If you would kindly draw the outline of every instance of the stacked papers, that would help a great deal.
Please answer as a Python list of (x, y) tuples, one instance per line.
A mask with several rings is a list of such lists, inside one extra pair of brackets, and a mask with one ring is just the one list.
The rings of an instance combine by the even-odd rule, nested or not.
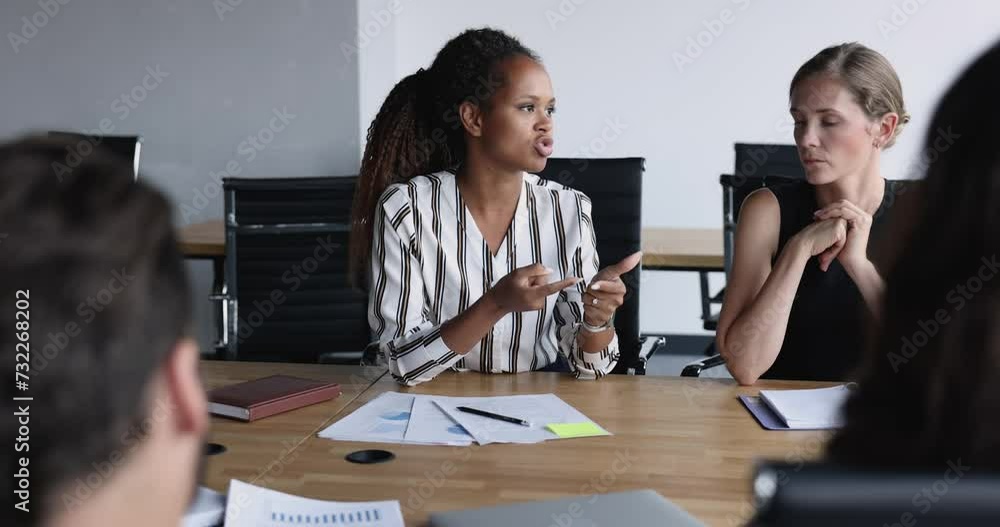
[[(493, 397), (453, 397), (429, 395), (416, 395), (386, 392), (320, 432), (318, 437), (347, 441), (467, 446), (475, 442), (481, 445), (493, 443), (536, 443), (553, 439), (611, 434), (554, 394), (540, 394)], [(458, 411), (459, 405), (529, 421), (530, 427)]]
[(849, 389), (845, 384), (833, 387), (818, 389), (788, 390), (761, 390), (759, 399), (790, 429), (830, 429), (843, 427), (843, 417), (842, 408), (850, 393)]

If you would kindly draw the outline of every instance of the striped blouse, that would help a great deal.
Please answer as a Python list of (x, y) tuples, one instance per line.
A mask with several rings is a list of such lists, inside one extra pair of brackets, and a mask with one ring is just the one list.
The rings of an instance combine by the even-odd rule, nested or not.
[[(375, 214), (369, 322), (391, 374), (400, 384), (413, 385), (430, 380), (444, 370), (514, 373), (539, 369), (555, 362), (561, 352), (578, 378), (596, 378), (611, 372), (619, 357), (617, 334), (602, 352), (584, 354), (576, 339), (583, 316), (582, 294), (599, 267), (589, 198), (574, 190), (526, 173), (514, 218), (495, 257), (463, 202), (453, 173), (440, 172), (390, 186), (382, 195)], [(475, 348), (464, 355), (448, 348), (441, 338), (441, 325), (464, 311), (509, 272), (539, 262), (553, 271), (549, 281), (582, 276), (583, 282), (549, 297), (542, 310), (510, 313), (500, 320)]]

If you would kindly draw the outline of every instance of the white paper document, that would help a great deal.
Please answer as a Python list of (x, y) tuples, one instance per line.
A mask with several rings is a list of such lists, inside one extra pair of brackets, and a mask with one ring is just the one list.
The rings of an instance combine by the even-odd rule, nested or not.
[(434, 403), (435, 397), (430, 396), (416, 395), (413, 402), (411, 417), (404, 438), (407, 443), (434, 444), (465, 446), (471, 445), (474, 441), (473, 437), (459, 424)]
[(182, 522), (182, 527), (215, 527), (222, 524), (222, 520), (226, 505), (226, 496), (209, 488), (203, 486), (199, 486), (195, 497), (184, 516)]
[[(481, 445), (492, 443), (536, 443), (560, 437), (546, 427), (550, 424), (588, 423), (597, 424), (554, 394), (536, 394), (495, 397), (453, 397), (435, 396), (434, 400), (451, 418), (457, 422)], [(528, 421), (530, 426), (525, 426), (456, 410), (459, 405)]]
[(318, 433), (319, 437), (347, 441), (403, 443), (412, 410), (414, 396), (395, 392), (385, 392), (347, 416)]
[[(454, 397), (386, 392), (320, 432), (319, 437), (337, 440), (369, 442), (385, 442), (415, 444), (466, 446), (474, 442), (485, 445), (491, 443), (536, 443), (560, 437), (547, 427), (551, 424), (589, 424), (600, 434), (610, 434), (554, 394), (543, 394), (490, 397)], [(457, 411), (459, 405), (529, 421), (530, 427)]]
[[(336, 440), (366, 442), (401, 443), (465, 446), (472, 444), (473, 440), (460, 426), (432, 403), (430, 396), (385, 392), (357, 410), (318, 433), (319, 437)], [(415, 414), (420, 418), (414, 419)]]
[(311, 499), (282, 493), (248, 484), (234, 479), (230, 482), (225, 519), (225, 527), (279, 527), (308, 525), (315, 526), (399, 527), (404, 525), (399, 501), (360, 502), (337, 502)]
[(838, 428), (843, 425), (843, 415), (842, 408), (851, 391), (847, 385), (841, 385), (828, 388), (796, 390), (760, 390), (760, 399), (791, 429), (821, 429)]

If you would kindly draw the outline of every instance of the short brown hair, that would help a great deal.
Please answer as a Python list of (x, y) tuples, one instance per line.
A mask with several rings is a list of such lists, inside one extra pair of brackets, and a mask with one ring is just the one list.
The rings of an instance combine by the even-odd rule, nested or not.
[(796, 87), (804, 80), (817, 75), (828, 75), (844, 83), (859, 105), (870, 119), (878, 119), (889, 113), (896, 113), (900, 117), (893, 136), (882, 148), (887, 148), (892, 146), (906, 124), (911, 118), (905, 107), (900, 79), (889, 61), (881, 54), (857, 42), (853, 42), (833, 46), (823, 49), (800, 67), (791, 81), (789, 92), (790, 98)]
[[(172, 226), (171, 207), (163, 195), (145, 183), (133, 181), (132, 166), (98, 149), (67, 164), (68, 142), (29, 137), (0, 147), (0, 306), (0, 345), (6, 351), (5, 371), (14, 371), (17, 321), (27, 322), (30, 347), (28, 391), (16, 391), (14, 382), (3, 382), (1, 412), (9, 418), (22, 405), (30, 404), (30, 450), (13, 456), (29, 458), (32, 506), (26, 525), (37, 524), (67, 501), (59, 492), (65, 488), (78, 501), (87, 498), (72, 491), (85, 484), (88, 495), (113, 475), (110, 471), (129, 459), (146, 434), (154, 402), (149, 400), (149, 380), (190, 328), (190, 296), (185, 269)], [(0, 425), (4, 438), (19, 433), (16, 419), (7, 418)], [(14, 479), (8, 476), (0, 491), (10, 496)], [(31, 403), (13, 402), (15, 396), (33, 396)], [(52, 167), (60, 165), (73, 168), (56, 172)]]

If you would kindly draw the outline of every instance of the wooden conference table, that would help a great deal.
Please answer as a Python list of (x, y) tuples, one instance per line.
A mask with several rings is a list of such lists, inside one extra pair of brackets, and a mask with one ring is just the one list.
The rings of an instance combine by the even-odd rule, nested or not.
[[(642, 264), (644, 268), (660, 270), (721, 271), (723, 267), (723, 246), (721, 229), (701, 229), (652, 227), (642, 229), (642, 249), (644, 253)], [(186, 257), (219, 260), (225, 259), (225, 230), (223, 220), (219, 219), (188, 225), (179, 230), (180, 244), (181, 250)]]
[(295, 450), (307, 441), (380, 378), (384, 375), (385, 370), (358, 366), (341, 366), (310, 364), (288, 364), (237, 362), (202, 360), (201, 365), (202, 380), (207, 390), (275, 374), (283, 374), (339, 383), (343, 393), (336, 399), (274, 416), (250, 424), (231, 419), (212, 417), (209, 441), (226, 446), (227, 452), (209, 458), (205, 478), (211, 487), (224, 491), (230, 478), (238, 478), (249, 482), (255, 479), (260, 471), (275, 471), (277, 467), (286, 462)]
[[(647, 488), (654, 489), (709, 525), (741, 525), (752, 516), (750, 481), (754, 460), (764, 457), (792, 461), (819, 458), (827, 436), (821, 432), (771, 432), (761, 429), (735, 397), (739, 394), (752, 394), (764, 388), (802, 388), (827, 386), (832, 383), (765, 381), (751, 388), (740, 387), (730, 380), (635, 376), (612, 376), (593, 383), (554, 373), (491, 375), (447, 373), (417, 388), (400, 387), (388, 376), (358, 367), (203, 361), (202, 371), (209, 387), (274, 373), (288, 373), (312, 378), (347, 379), (344, 394), (338, 399), (248, 424), (212, 417), (212, 440), (226, 446), (229, 451), (209, 458), (205, 485), (224, 492), (231, 477), (277, 490), (325, 500), (399, 500), (407, 525), (426, 525), (429, 512)], [(315, 433), (385, 391), (463, 396), (554, 393), (614, 434), (610, 436), (552, 441), (539, 444), (456, 447), (339, 442), (318, 438)], [(347, 462), (344, 455), (367, 447), (394, 451), (395, 461), (363, 466)]]

